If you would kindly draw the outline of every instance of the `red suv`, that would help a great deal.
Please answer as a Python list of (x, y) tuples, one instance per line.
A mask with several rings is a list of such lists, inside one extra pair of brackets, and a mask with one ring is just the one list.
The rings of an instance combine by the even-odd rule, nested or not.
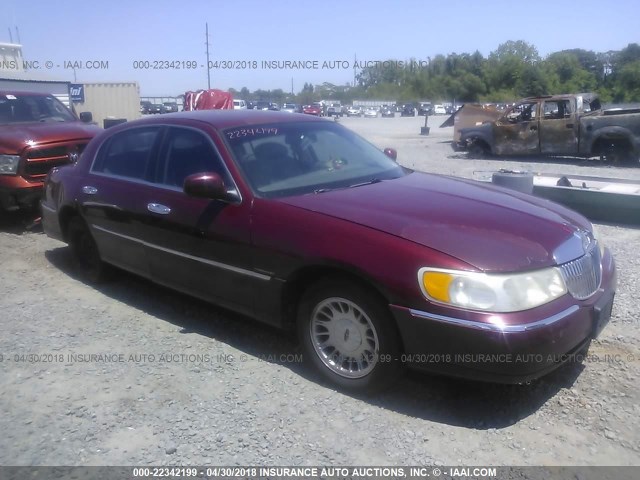
[(12, 210), (36, 207), (42, 195), (44, 178), (53, 167), (75, 162), (93, 136), (102, 130), (96, 126), (83, 123), (55, 97), (49, 94), (0, 91), (0, 210)]

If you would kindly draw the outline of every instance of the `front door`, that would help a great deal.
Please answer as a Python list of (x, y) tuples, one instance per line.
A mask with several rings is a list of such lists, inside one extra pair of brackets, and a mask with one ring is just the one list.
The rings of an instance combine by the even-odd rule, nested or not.
[(522, 102), (517, 104), (502, 117), (494, 126), (494, 152), (499, 155), (530, 155), (540, 153), (539, 136), (538, 106), (537, 102)]
[(250, 202), (234, 201), (230, 202), (191, 197), (183, 192), (184, 179), (193, 173), (216, 172), (222, 177), (228, 189), (238, 190), (208, 134), (196, 128), (171, 126), (167, 130), (158, 158), (156, 177), (153, 186), (145, 187), (140, 193), (144, 199), (141, 205), (143, 220), (141, 224), (142, 236), (154, 281), (248, 314), (253, 314), (252, 294), (256, 282), (265, 282), (270, 278), (252, 271), (250, 224)]

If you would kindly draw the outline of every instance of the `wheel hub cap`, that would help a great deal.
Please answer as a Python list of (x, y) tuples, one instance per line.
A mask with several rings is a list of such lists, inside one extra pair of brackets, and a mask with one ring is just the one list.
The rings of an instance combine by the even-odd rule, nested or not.
[(313, 309), (309, 332), (312, 344), (316, 353), (325, 366), (338, 375), (349, 378), (361, 378), (371, 373), (378, 360), (379, 343), (376, 330), (371, 320), (362, 308), (353, 302), (343, 298), (334, 297), (323, 300)]

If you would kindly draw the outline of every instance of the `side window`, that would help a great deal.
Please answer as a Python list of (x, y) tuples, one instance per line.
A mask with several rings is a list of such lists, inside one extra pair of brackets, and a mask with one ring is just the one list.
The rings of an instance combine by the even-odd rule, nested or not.
[(158, 137), (159, 127), (126, 130), (114, 135), (101, 149), (91, 171), (134, 179), (145, 179), (146, 174), (153, 147)]
[(163, 155), (164, 161), (162, 169), (159, 175), (159, 182), (165, 185), (182, 188), (186, 177), (195, 173), (208, 172), (219, 173), (226, 185), (230, 185), (230, 180), (222, 162), (216, 153), (208, 137), (198, 131), (185, 128), (171, 127), (165, 141)]
[(570, 117), (572, 113), (571, 104), (569, 100), (558, 100), (556, 101), (548, 101), (544, 103), (544, 110), (543, 115), (545, 119), (562, 119)]
[(515, 123), (526, 122), (536, 120), (537, 108), (537, 102), (529, 102), (515, 105), (512, 110), (507, 117), (510, 123)]

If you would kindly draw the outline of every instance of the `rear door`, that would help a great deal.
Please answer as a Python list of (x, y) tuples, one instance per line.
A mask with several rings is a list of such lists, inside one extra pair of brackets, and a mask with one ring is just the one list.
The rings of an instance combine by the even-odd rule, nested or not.
[(549, 155), (570, 155), (577, 154), (578, 150), (578, 129), (577, 118), (573, 102), (569, 99), (558, 99), (544, 101), (541, 108), (542, 112), (540, 119), (540, 141), (541, 153)]
[(89, 173), (86, 177), (78, 201), (84, 217), (95, 239), (102, 258), (109, 263), (144, 276), (149, 276), (149, 267), (143, 246), (140, 240), (139, 192), (150, 180), (154, 167), (154, 159), (157, 153), (163, 128), (159, 126), (148, 126), (129, 129), (115, 134), (104, 143), (98, 152)]
[(540, 153), (539, 136), (539, 126), (538, 103), (535, 101), (526, 101), (517, 104), (502, 117), (499, 121), (494, 124), (494, 152), (499, 155), (530, 155)]

